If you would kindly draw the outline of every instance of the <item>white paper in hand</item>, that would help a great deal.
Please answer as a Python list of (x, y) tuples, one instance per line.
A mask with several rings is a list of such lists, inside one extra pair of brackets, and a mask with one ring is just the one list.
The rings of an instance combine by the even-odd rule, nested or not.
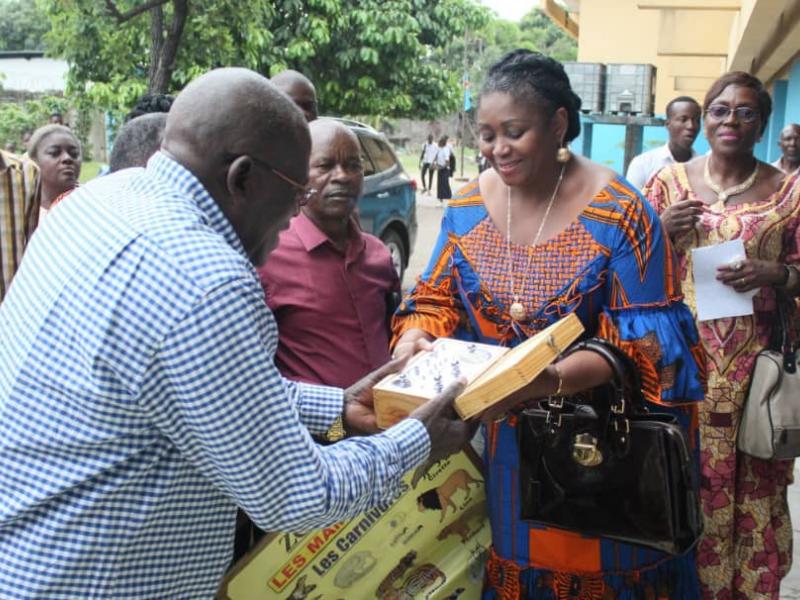
[(704, 321), (729, 317), (752, 315), (754, 311), (752, 298), (758, 290), (742, 293), (736, 292), (733, 287), (724, 284), (717, 280), (717, 268), (747, 257), (742, 239), (738, 239), (711, 246), (692, 249), (693, 278), (695, 286), (697, 317), (699, 321)]

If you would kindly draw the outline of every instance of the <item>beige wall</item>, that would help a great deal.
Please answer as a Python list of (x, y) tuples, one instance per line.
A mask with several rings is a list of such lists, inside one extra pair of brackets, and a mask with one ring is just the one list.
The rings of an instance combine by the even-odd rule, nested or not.
[(654, 64), (657, 68), (656, 97), (655, 113), (663, 113), (666, 102), (679, 95), (690, 95), (701, 101), (709, 84), (725, 70), (725, 55), (730, 42), (730, 27), (734, 13), (726, 11), (684, 11), (639, 9), (640, 0), (583, 0), (580, 4), (580, 27), (578, 57), (579, 61), (610, 63), (617, 62)]

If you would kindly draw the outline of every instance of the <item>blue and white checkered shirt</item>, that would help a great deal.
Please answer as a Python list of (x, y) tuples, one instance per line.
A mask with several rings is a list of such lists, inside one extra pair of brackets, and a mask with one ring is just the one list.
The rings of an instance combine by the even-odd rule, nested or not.
[(0, 312), (0, 598), (211, 598), (231, 558), (236, 506), (241, 506), (265, 530), (301, 531), (349, 518), (396, 493), (401, 474), (425, 461), (431, 444), (422, 423), (410, 419), (379, 435), (319, 448), (308, 434), (325, 432), (343, 406), (341, 389), (288, 383), (272, 364), (278, 332), (255, 273), (231, 225), (195, 176), (163, 154), (156, 154), (146, 167), (101, 178), (77, 190), (52, 210), (32, 240)]

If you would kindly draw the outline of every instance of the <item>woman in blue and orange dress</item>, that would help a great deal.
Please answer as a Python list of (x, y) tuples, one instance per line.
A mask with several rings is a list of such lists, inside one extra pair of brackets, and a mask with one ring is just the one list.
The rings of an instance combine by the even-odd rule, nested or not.
[[(394, 320), (395, 355), (407, 355), (427, 346), (435, 337), (452, 337), (513, 346), (568, 313), (576, 312), (590, 335), (604, 337), (626, 352), (639, 366), (647, 402), (677, 416), (696, 438), (695, 402), (703, 398), (704, 389), (695, 324), (680, 295), (671, 249), (655, 212), (623, 178), (606, 168), (569, 153), (564, 145), (579, 134), (579, 103), (559, 62), (519, 49), (507, 55), (490, 69), (481, 94), (478, 118), (481, 151), (492, 166), (450, 201), (428, 268), (400, 308)], [(513, 399), (486, 415), (486, 476), (493, 541), (485, 598), (512, 599), (699, 599), (694, 553), (677, 558), (634, 546), (552, 529), (519, 519), (518, 460)], [(611, 368), (596, 353), (578, 351), (550, 367), (526, 389), (528, 398), (543, 397), (558, 391), (570, 394), (608, 382)]]

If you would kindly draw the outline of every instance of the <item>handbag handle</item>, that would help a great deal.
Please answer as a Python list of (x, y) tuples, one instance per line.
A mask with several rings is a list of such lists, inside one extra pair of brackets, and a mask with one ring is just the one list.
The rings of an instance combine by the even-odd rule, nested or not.
[[(603, 338), (588, 338), (572, 346), (565, 352), (564, 357), (583, 350), (594, 352), (603, 357), (612, 369), (612, 379), (606, 384), (611, 390), (606, 423), (609, 439), (618, 454), (623, 455), (629, 450), (630, 417), (634, 414), (643, 414), (648, 412), (641, 388), (641, 380), (635, 364), (624, 352)], [(545, 422), (548, 426), (548, 434), (555, 435), (562, 425), (562, 411), (565, 400), (563, 396), (552, 396), (547, 399), (548, 408)]]
[[(786, 305), (791, 299), (786, 297), (784, 294), (777, 290), (775, 295), (779, 319), (779, 336), (773, 334), (773, 348), (780, 352), (783, 358), (783, 369), (788, 373), (795, 373), (797, 368), (796, 361), (794, 344), (790, 337), (790, 330), (788, 318), (786, 314)], [(779, 347), (775, 348), (776, 344)]]
[(577, 351), (586, 350), (594, 352), (603, 357), (612, 369), (612, 378), (609, 383), (614, 391), (611, 411), (616, 414), (629, 414), (634, 411), (640, 413), (644, 413), (648, 411), (641, 389), (641, 380), (638, 370), (632, 360), (620, 349), (603, 338), (592, 337), (582, 341), (570, 347), (565, 354), (565, 357)]

